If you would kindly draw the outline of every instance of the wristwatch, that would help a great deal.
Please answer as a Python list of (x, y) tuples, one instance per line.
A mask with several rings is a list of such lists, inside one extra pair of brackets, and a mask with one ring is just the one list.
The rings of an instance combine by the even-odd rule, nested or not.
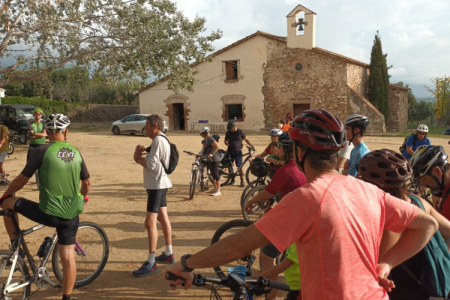
[(192, 254), (186, 254), (181, 257), (181, 264), (183, 268), (182, 272), (192, 272), (195, 270), (190, 268), (189, 268), (186, 263), (186, 259), (192, 256)]

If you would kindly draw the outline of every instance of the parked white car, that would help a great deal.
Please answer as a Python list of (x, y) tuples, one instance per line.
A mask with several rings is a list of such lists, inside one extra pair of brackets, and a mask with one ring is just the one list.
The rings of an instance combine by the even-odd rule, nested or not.
[[(111, 130), (114, 135), (125, 134), (130, 134), (135, 135), (133, 134), (139, 133), (146, 136), (146, 132), (144, 128), (146, 122), (146, 118), (150, 114), (134, 114), (126, 117), (121, 120), (116, 121), (112, 123)], [(166, 123), (164, 120), (164, 128), (163, 132), (165, 133), (169, 130)]]

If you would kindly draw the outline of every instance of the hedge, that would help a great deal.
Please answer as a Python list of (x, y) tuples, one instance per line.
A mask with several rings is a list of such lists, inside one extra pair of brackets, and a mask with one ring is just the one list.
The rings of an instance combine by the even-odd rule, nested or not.
[[(45, 97), (30, 97), (13, 96), (9, 97), (2, 98), (2, 104), (22, 104), (33, 105), (42, 109), (47, 116), (53, 113), (62, 113), (67, 115), (69, 112), (69, 105), (65, 102), (60, 101), (50, 100)], [(85, 106), (88, 104), (82, 103), (70, 103), (72, 107), (77, 106)]]

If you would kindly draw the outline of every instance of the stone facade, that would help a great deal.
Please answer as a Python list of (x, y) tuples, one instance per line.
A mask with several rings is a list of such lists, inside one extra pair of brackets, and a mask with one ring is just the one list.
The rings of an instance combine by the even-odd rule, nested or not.
[(407, 129), (408, 113), (408, 88), (398, 86), (394, 85), (390, 85), (389, 94), (389, 117), (386, 127), (391, 131), (402, 131)]
[(184, 119), (184, 128), (188, 128), (189, 115), (190, 109), (189, 110), (190, 103), (188, 102), (189, 98), (187, 96), (179, 94), (173, 94), (168, 97), (164, 100), (162, 101), (166, 104), (167, 110), (167, 111), (164, 115), (168, 117), (168, 126), (170, 130), (174, 130), (174, 119), (170, 117), (173, 116), (173, 104), (181, 103), (183, 104), (184, 112), (183, 111)]

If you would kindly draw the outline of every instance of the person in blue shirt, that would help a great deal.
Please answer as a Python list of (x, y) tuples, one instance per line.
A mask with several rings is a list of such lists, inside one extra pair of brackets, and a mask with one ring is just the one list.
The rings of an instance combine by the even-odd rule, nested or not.
[(350, 158), (344, 166), (343, 174), (352, 176), (356, 177), (358, 173), (356, 169), (356, 166), (361, 158), (366, 154), (370, 152), (368, 148), (365, 144), (363, 140), (363, 135), (369, 125), (369, 121), (367, 117), (359, 114), (355, 114), (346, 118), (344, 122), (346, 133), (347, 140), (354, 145), (354, 147), (350, 154)]
[(428, 126), (424, 124), (420, 124), (417, 128), (416, 134), (412, 135), (409, 136), (406, 142), (406, 148), (403, 152), (402, 154), (406, 159), (410, 159), (418, 147), (424, 145), (430, 146), (431, 144), (430, 140), (427, 137), (428, 130)]

